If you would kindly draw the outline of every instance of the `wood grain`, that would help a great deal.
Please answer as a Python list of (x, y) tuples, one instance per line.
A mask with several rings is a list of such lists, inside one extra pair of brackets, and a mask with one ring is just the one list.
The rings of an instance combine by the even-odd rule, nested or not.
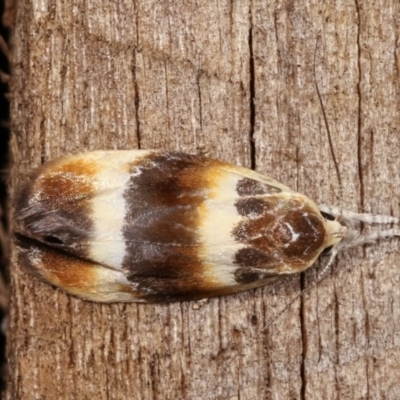
[[(19, 3), (14, 42), (12, 121), (13, 125), (14, 187), (27, 176), (29, 169), (62, 154), (98, 149), (158, 148), (194, 151), (203, 144), (212, 156), (243, 165), (252, 166), (321, 203), (338, 204), (339, 190), (315, 88), (314, 59), (317, 37), (320, 37), (316, 60), (317, 79), (325, 104), (344, 188), (344, 206), (350, 210), (399, 215), (400, 96), (399, 89), (399, 3), (392, 1), (361, 2), (277, 1), (143, 2), (56, 1)], [(8, 344), (9, 378), (5, 399), (400, 399), (400, 290), (398, 240), (343, 253), (326, 279), (295, 303), (264, 334), (258, 334), (297, 293), (316, 278), (316, 269), (258, 290), (211, 300), (198, 309), (194, 303), (149, 305), (125, 304), (102, 305), (81, 301), (39, 282), (13, 263), (11, 311)]]

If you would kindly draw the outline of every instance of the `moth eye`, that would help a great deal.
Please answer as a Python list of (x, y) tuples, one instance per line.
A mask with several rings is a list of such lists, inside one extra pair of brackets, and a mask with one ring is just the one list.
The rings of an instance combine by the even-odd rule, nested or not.
[(43, 237), (43, 241), (48, 243), (55, 244), (64, 244), (62, 240), (57, 237), (50, 235)]
[(333, 246), (330, 246), (326, 248), (322, 251), (322, 254), (326, 254), (330, 252)]
[(335, 219), (335, 217), (330, 214), (326, 213), (322, 211), (320, 211), (322, 216), (327, 220), (332, 221), (336, 220)]

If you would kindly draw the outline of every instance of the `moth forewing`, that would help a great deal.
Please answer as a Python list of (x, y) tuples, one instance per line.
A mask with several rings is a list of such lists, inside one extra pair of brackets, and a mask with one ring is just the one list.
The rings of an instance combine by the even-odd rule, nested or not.
[(46, 281), (71, 293), (90, 300), (107, 302), (121, 301), (158, 302), (198, 299), (233, 293), (265, 285), (281, 275), (303, 271), (312, 265), (324, 249), (338, 244), (347, 234), (347, 228), (338, 222), (324, 218), (315, 203), (304, 195), (293, 191), (275, 180), (248, 169), (217, 160), (184, 153), (134, 150), (130, 151), (99, 151), (61, 158), (41, 166), (20, 190), (16, 203), (16, 215), (19, 221), (20, 261)]

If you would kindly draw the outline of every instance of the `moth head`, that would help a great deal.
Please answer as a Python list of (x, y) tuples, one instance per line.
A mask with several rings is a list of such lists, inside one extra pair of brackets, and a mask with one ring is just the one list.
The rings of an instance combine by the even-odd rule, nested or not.
[(235, 228), (234, 235), (236, 240), (247, 246), (239, 250), (236, 256), (236, 261), (240, 266), (263, 268), (274, 274), (289, 274), (302, 271), (310, 267), (324, 250), (337, 245), (347, 234), (347, 228), (335, 220), (323, 216), (317, 206), (307, 197), (297, 193), (283, 191), (277, 194), (250, 198), (244, 198), (236, 203), (239, 213), (245, 217), (241, 223)]
[(330, 249), (330, 248), (338, 246), (343, 239), (348, 236), (348, 228), (340, 223), (340, 222), (334, 219), (332, 220), (327, 218), (322, 214), (325, 219), (325, 223), (324, 223), (326, 235), (325, 244), (325, 249)]

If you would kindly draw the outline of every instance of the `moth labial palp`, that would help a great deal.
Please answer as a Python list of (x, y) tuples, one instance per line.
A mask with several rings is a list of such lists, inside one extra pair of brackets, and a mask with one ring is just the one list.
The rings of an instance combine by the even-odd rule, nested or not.
[(365, 235), (352, 227), (358, 221), (380, 223), (397, 223), (398, 219), (390, 217), (375, 217), (347, 212), (340, 214), (337, 208), (316, 205), (312, 200), (275, 180), (252, 170), (202, 156), (183, 153), (146, 150), (98, 151), (63, 157), (49, 162), (38, 168), (20, 189), (15, 200), (20, 264), (26, 267), (41, 279), (70, 293), (88, 300), (103, 302), (161, 302), (195, 300), (234, 293), (265, 285), (282, 276), (303, 271), (310, 267), (326, 249), (332, 248), (334, 253), (352, 246), (371, 242), (384, 237), (398, 236), (400, 232), (394, 229)]
[(400, 236), (400, 231), (397, 229), (379, 230), (381, 231), (374, 230), (371, 232), (361, 233), (359, 229), (361, 223), (367, 225), (382, 224), (386, 225), (393, 224), (399, 224), (399, 219), (400, 218), (386, 215), (375, 215), (367, 213), (357, 213), (349, 211), (341, 211), (336, 207), (332, 207), (324, 205), (319, 205), (319, 209), (323, 212), (332, 215), (340, 222), (348, 227), (349, 229), (347, 236), (338, 244), (338, 249), (342, 250), (366, 244), (371, 244), (381, 239), (385, 239)]

